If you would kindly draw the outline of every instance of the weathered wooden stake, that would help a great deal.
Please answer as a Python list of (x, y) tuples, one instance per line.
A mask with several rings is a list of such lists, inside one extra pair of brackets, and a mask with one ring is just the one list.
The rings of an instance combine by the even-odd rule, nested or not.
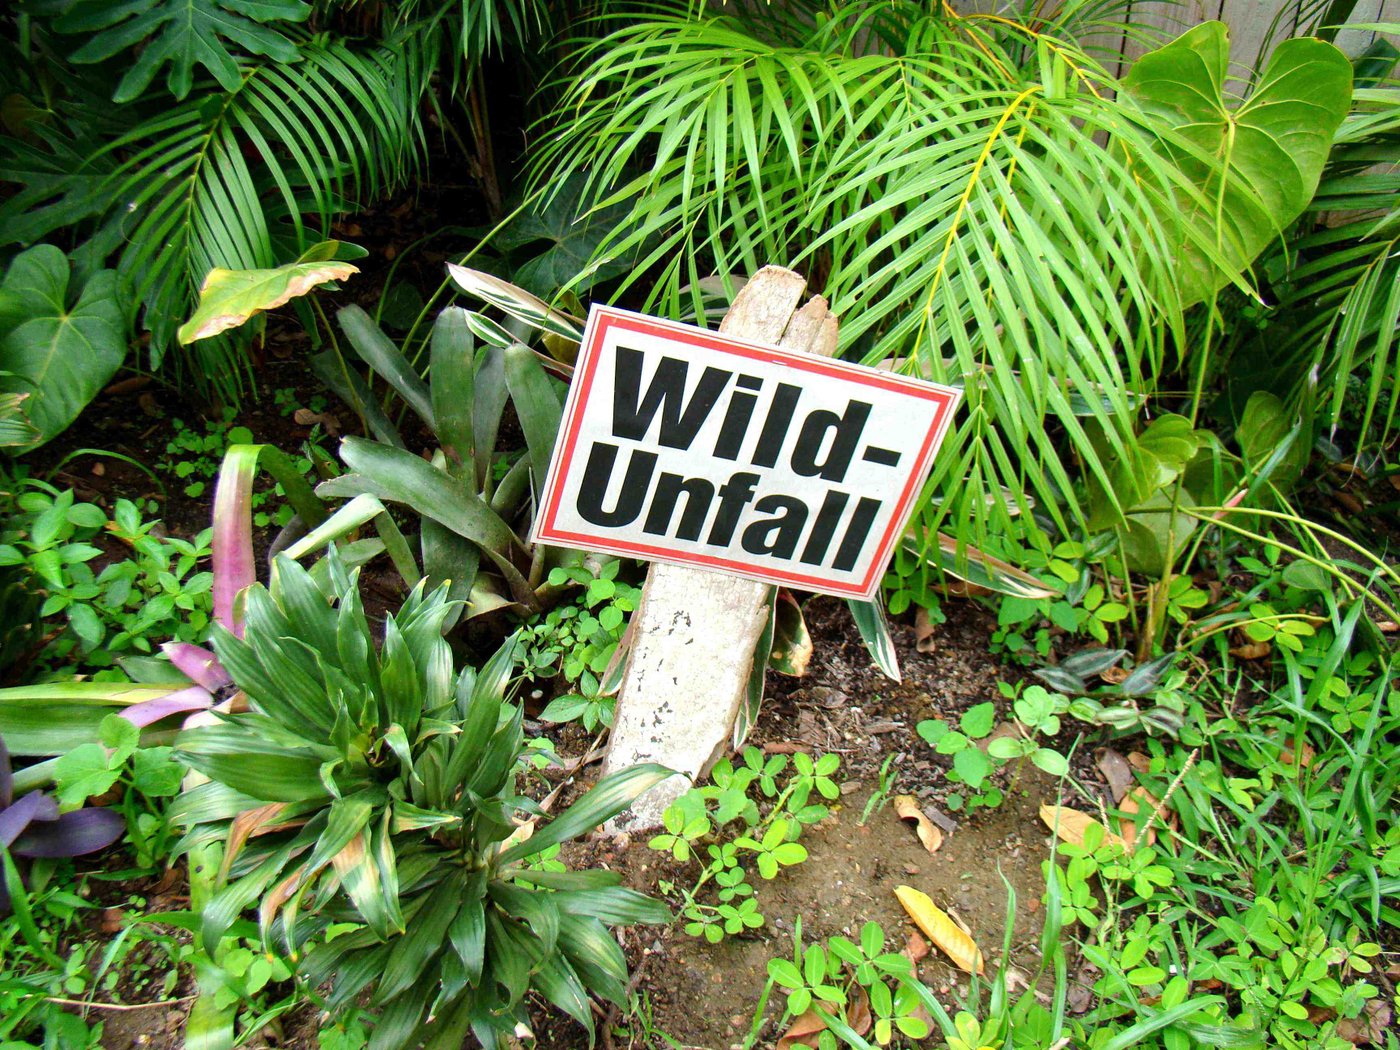
[[(636, 616), (635, 637), (617, 702), (605, 773), (644, 761), (658, 762), (685, 774), (659, 784), (614, 822), (619, 829), (630, 830), (659, 826), (663, 810), (728, 750), (759, 639), (766, 623), (770, 585), (703, 570), (658, 563), (650, 569)], [(771, 266), (761, 269), (740, 292), (720, 327), (722, 334), (830, 357), (836, 349), (837, 320), (820, 296), (798, 309), (807, 282), (792, 270)]]

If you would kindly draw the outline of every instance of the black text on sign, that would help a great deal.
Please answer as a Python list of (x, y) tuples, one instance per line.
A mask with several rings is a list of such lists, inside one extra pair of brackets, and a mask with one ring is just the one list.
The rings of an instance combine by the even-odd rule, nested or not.
[(798, 588), (860, 598), (872, 598), (957, 404), (959, 391), (861, 366), (735, 340), (690, 326), (596, 305), (590, 314), (534, 530), (533, 541), (707, 568)]

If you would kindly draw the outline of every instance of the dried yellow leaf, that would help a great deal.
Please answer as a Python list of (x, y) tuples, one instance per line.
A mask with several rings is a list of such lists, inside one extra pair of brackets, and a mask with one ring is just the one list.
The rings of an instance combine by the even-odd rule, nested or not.
[(962, 929), (924, 893), (908, 886), (899, 886), (894, 891), (897, 898), (916, 925), (956, 966), (969, 973), (985, 974), (984, 960), (973, 938)]
[(1131, 849), (1123, 837), (1108, 830), (1098, 821), (1079, 811), (1067, 807), (1050, 805), (1042, 803), (1039, 813), (1042, 820), (1060, 839), (1074, 845), (1083, 846), (1086, 834), (1092, 826), (1099, 828), (1103, 834), (1103, 843), (1114, 842), (1122, 846), (1127, 850)]
[(912, 795), (901, 795), (894, 798), (893, 805), (895, 812), (901, 819), (915, 822), (917, 836), (929, 853), (935, 853), (943, 844), (943, 833), (924, 813)]

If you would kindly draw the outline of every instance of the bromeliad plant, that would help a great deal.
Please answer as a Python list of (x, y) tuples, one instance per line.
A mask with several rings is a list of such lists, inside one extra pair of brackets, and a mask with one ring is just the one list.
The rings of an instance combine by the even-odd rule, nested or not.
[[(420, 583), (386, 624), (378, 650), (357, 591), (357, 578), (332, 550), (322, 582), (286, 555), (275, 559), (270, 585), (245, 591), (246, 637), (217, 629), (214, 647), (250, 708), (182, 733), (177, 754), (211, 781), (187, 793), (176, 810), (190, 826), (187, 846), (223, 839), (226, 883), (203, 910), (202, 942), (212, 952), (241, 911), (258, 900), (265, 943), (301, 958), (303, 972), (314, 984), (333, 979), (332, 1009), (369, 995), (380, 1016), (369, 1046), (377, 1050), (417, 1045), (458, 1046), (470, 1031), (487, 1047), (524, 1019), (524, 996), (532, 989), (592, 1030), (589, 993), (626, 1005), (626, 963), (606, 924), (667, 921), (664, 905), (618, 885), (619, 876), (605, 871), (569, 872), (531, 862), (545, 851), (610, 819), (671, 771), (651, 764), (610, 774), (564, 812), (537, 828), (540, 809), (517, 792), (526, 746), (522, 710), (507, 699), (519, 649), (513, 637), (483, 666), (454, 673), (451, 648), (441, 635), (455, 607), (445, 588)], [(335, 936), (317, 937), (336, 923)]]
[(22, 886), (13, 857), (38, 858), (65, 858), (95, 852), (113, 844), (125, 828), (125, 823), (118, 813), (98, 808), (61, 812), (57, 800), (40, 791), (31, 791), (16, 800), (10, 758), (4, 739), (0, 736), (0, 916), (9, 915), (13, 898), (24, 909)]
[[(471, 616), (507, 608), (527, 615), (550, 607), (561, 590), (548, 582), (552, 568), (578, 564), (578, 552), (529, 545), (524, 540), (544, 479), (562, 413), (561, 396), (538, 355), (498, 323), (458, 307), (439, 313), (426, 346), (415, 344), (411, 333), (402, 350), (357, 306), (338, 311), (339, 327), (358, 356), (398, 397), (386, 412), (367, 383), (335, 350), (320, 354), (312, 363), (323, 380), (360, 414), (373, 438), (346, 438), (339, 451), (348, 473), (322, 484), (320, 495), (353, 498), (316, 537), (319, 543), (343, 536), (372, 518), (378, 523), (397, 568), (410, 586), (424, 576), (434, 585), (450, 581), (450, 597), (470, 601)], [(509, 402), (524, 434), (526, 450), (499, 479), (496, 475), (497, 441)], [(394, 537), (383, 503), (405, 504), (421, 515), (418, 559), (407, 543)], [(430, 462), (419, 457), (417, 444), (401, 430), (405, 406), (430, 434)], [(532, 296), (512, 289), (547, 316), (552, 312)]]

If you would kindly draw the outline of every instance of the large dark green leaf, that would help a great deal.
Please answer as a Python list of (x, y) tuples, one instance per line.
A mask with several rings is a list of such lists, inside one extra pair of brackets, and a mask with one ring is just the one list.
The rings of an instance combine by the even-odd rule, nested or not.
[(597, 784), (551, 822), (535, 832), (531, 838), (515, 845), (501, 854), (499, 860), (503, 864), (537, 853), (553, 845), (569, 840), (594, 828), (623, 811), (640, 795), (662, 781), (676, 775), (675, 771), (654, 763), (646, 763), (620, 770), (602, 778)]
[(554, 954), (558, 936), (560, 913), (558, 905), (549, 892), (528, 889), (499, 880), (493, 880), (488, 886), (488, 893), (492, 902), (506, 913), (526, 923), (539, 942), (541, 952), (547, 956)]
[(382, 378), (392, 386), (414, 411), (430, 428), (434, 428), (433, 407), (428, 387), (398, 348), (360, 307), (352, 305), (337, 311), (337, 320), (356, 353)]
[(536, 295), (548, 297), (567, 286), (581, 294), (594, 284), (626, 272), (632, 263), (627, 259), (606, 260), (590, 268), (593, 253), (615, 227), (626, 219), (631, 209), (631, 201), (621, 201), (595, 210), (586, 192), (586, 177), (580, 173), (569, 177), (561, 186), (553, 187), (544, 203), (537, 203), (515, 217), (495, 234), (492, 242), (504, 251), (524, 253), (530, 249), (539, 250), (537, 254), (520, 263), (513, 273), (514, 282)]
[(238, 791), (263, 801), (297, 802), (327, 795), (318, 773), (324, 758), (311, 750), (282, 747), (263, 740), (253, 745), (254, 737), (245, 732), (231, 732), (225, 726), (209, 726), (188, 730), (181, 734), (177, 744), (177, 755), (190, 767)]
[(16, 256), (0, 285), (0, 374), (0, 391), (29, 394), (22, 405), (23, 414), (38, 432), (37, 445), (49, 440), (66, 428), (120, 367), (126, 355), (125, 322), (117, 294), (117, 280), (114, 271), (103, 271), (91, 277), (71, 305), (69, 262), (60, 249), (51, 245), (38, 245)]
[(558, 433), (562, 412), (561, 404), (550, 381), (533, 352), (520, 344), (505, 350), (505, 369), (508, 386), (528, 447), (536, 499), (540, 497)]
[(617, 886), (590, 890), (561, 892), (557, 894), (558, 905), (567, 914), (594, 918), (607, 924), (621, 924), (642, 923), (657, 924), (669, 922), (672, 914), (664, 903), (637, 891)]
[(484, 964), (485, 918), (484, 903), (480, 896), (468, 896), (461, 904), (458, 912), (448, 927), (448, 937), (464, 968), (468, 981), (474, 984), (479, 981)]
[(298, 0), (131, 0), (78, 0), (54, 25), (60, 32), (85, 35), (87, 41), (69, 57), (78, 63), (101, 62), (140, 44), (140, 48), (113, 96), (114, 102), (128, 102), (140, 97), (165, 63), (171, 64), (165, 83), (177, 100), (187, 97), (194, 83), (194, 65), (202, 65), (228, 92), (240, 87), (241, 69), (233, 51), (263, 55), (284, 63), (297, 61), (297, 49), (290, 40), (264, 23), (304, 21), (311, 13), (311, 4)]
[(593, 1033), (593, 1023), (589, 999), (585, 990), (573, 968), (566, 960), (557, 956), (547, 956), (533, 975), (532, 985), (548, 1001), (572, 1017), (587, 1029), (591, 1037)]
[[(376, 992), (377, 1001), (384, 1002), (391, 1000), (410, 988), (420, 977), (429, 963), (443, 948), (447, 939), (447, 929), (459, 907), (462, 889), (461, 880), (450, 878), (440, 883), (431, 893), (427, 903), (413, 918), (404, 934), (395, 941)], [(421, 995), (408, 998), (421, 1000)]]
[[(1123, 86), (1147, 114), (1186, 144), (1168, 148), (1210, 205), (1191, 204), (1191, 217), (1232, 268), (1246, 268), (1260, 251), (1302, 212), (1312, 198), (1337, 129), (1346, 114), (1351, 97), (1352, 71), (1347, 57), (1331, 43), (1309, 38), (1290, 39), (1277, 46), (1249, 98), (1239, 101), (1226, 95), (1230, 51), (1227, 26), (1220, 22), (1207, 22), (1194, 28), (1166, 46), (1140, 57), (1126, 76)], [(1230, 278), (1197, 250), (1184, 248), (1182, 280), (1188, 302), (1204, 298)]]
[(441, 312), (434, 324), (430, 346), (430, 366), (432, 412), (440, 445), (456, 463), (472, 462), (475, 365), (475, 349), (473, 336), (466, 317), (466, 311), (458, 307), (449, 307)]
[(341, 457), (374, 494), (383, 499), (404, 503), (480, 546), (506, 579), (516, 599), (532, 607), (536, 604), (533, 591), (510, 560), (510, 554), (519, 548), (519, 543), (508, 525), (477, 496), (455, 478), (405, 451), (359, 438), (347, 437), (341, 445)]

